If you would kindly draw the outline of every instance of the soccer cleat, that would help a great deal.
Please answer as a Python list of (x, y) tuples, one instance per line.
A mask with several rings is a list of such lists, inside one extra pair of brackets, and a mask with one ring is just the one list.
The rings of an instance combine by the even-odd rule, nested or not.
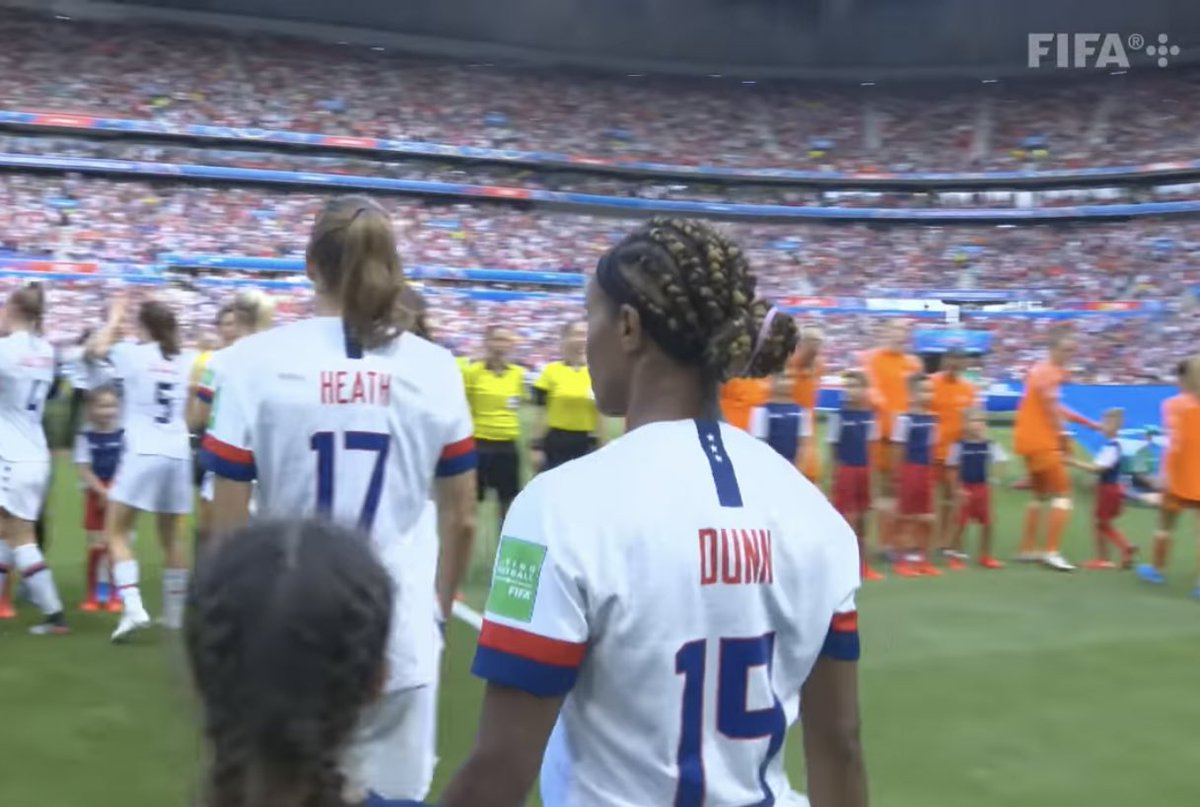
[(1047, 567), (1057, 571), (1068, 572), (1076, 570), (1076, 567), (1070, 563), (1058, 552), (1052, 552), (1045, 555), (1043, 562)]
[(916, 566), (915, 569), (920, 576), (936, 577), (943, 575), (940, 569), (932, 563), (928, 561), (924, 561)]
[(151, 619), (149, 615), (143, 608), (136, 612), (128, 610), (124, 612), (118, 625), (111, 637), (112, 642), (120, 642), (130, 634), (137, 630), (143, 629), (151, 625)]
[(80, 606), (80, 610), (83, 612), (97, 612), (101, 610), (101, 606), (94, 598), (90, 598), (84, 601)]
[(1145, 582), (1157, 585), (1161, 585), (1166, 583), (1166, 579), (1162, 572), (1150, 564), (1142, 564), (1136, 567), (1136, 575)]
[(894, 564), (893, 573), (898, 576), (911, 578), (921, 576), (921, 573), (916, 565), (905, 561), (898, 561)]
[(990, 556), (985, 556), (980, 558), (979, 565), (983, 568), (991, 570), (996, 570), (1004, 568), (1005, 564), (1002, 562)]
[(110, 613), (119, 614), (123, 612), (123, 605), (119, 597), (114, 596), (110, 598), (104, 606), (104, 610)]
[(1115, 563), (1105, 559), (1093, 559), (1083, 563), (1083, 568), (1086, 570), (1109, 570), (1117, 568)]
[(861, 576), (864, 581), (880, 581), (886, 579), (886, 576), (869, 566), (865, 566), (862, 570)]
[(60, 635), (66, 635), (70, 633), (70, 630), (66, 624), (62, 611), (47, 616), (43, 623), (29, 627), (29, 634), (37, 636)]
[(955, 556), (948, 556), (946, 563), (947, 563), (947, 568), (952, 571), (961, 571), (967, 569), (967, 564), (962, 558)]
[(16, 612), (11, 603), (6, 600), (0, 600), (0, 619), (14, 619), (16, 616)]

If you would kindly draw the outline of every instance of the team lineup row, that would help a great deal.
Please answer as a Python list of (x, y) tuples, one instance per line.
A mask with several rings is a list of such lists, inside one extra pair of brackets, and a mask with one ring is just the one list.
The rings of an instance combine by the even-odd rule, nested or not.
[[(736, 374), (765, 376), (782, 369), (796, 344), (796, 324), (756, 295), (754, 278), (739, 247), (695, 221), (657, 220), (635, 230), (606, 255), (588, 292), (585, 356), (599, 413), (625, 419), (629, 433), (602, 449), (538, 475), (508, 509), (474, 670), (489, 682), (476, 751), (441, 799), (446, 806), (523, 804), (545, 755), (541, 791), (549, 804), (793, 800), (779, 751), (804, 689), (810, 789), (817, 803), (865, 804), (865, 776), (857, 737), (856, 626), (857, 551), (852, 534), (823, 497), (769, 447), (720, 421), (715, 384)], [(212, 804), (235, 803), (263, 780), (254, 774), (283, 765), (309, 794), (342, 792), (343, 780), (383, 798), (423, 798), (432, 772), (439, 614), (446, 614), (465, 567), (475, 529), (476, 468), (481, 462), (462, 372), (451, 353), (414, 334), (419, 316), (404, 286), (388, 215), (369, 199), (334, 200), (317, 218), (307, 252), (316, 291), (316, 317), (249, 335), (210, 357), (201, 379), (192, 380), (195, 357), (180, 349), (172, 310), (153, 300), (138, 307), (139, 343), (117, 340), (129, 301), (120, 294), (84, 352), (93, 363), (105, 358), (120, 381), (125, 449), (108, 490), (104, 534), (123, 611), (113, 639), (124, 641), (150, 622), (139, 592), (139, 570), (126, 536), (137, 512), (154, 512), (166, 550), (164, 625), (182, 625), (189, 574), (177, 528), (192, 502), (185, 398), (212, 405), (201, 458), (215, 478), (198, 570), (214, 599), (186, 621), (194, 663), (220, 657), (229, 686), (201, 686), (213, 748)], [(359, 719), (343, 713), (318, 749), (299, 741), (338, 688), (329, 677), (360, 657), (353, 636), (329, 649), (309, 641), (324, 626), (272, 622), (288, 593), (277, 587), (255, 628), (231, 622), (236, 581), (214, 571), (253, 502), (259, 516), (321, 516), (366, 534), (393, 587), (382, 693)], [(44, 561), (27, 563), (49, 463), (40, 424), (40, 403), (53, 372), (53, 352), (37, 334), (41, 292), (25, 287), (10, 298), (5, 390), (20, 390), (29, 401), (9, 396), (3, 416), (31, 435), (27, 461), (6, 458), (5, 531), (34, 600), (47, 615), (46, 632), (60, 632), (63, 611)], [(753, 585), (707, 584), (696, 535), (754, 535), (759, 567), (773, 571)], [(347, 589), (347, 607), (326, 617), (362, 627), (370, 598), (368, 581), (328, 578), (317, 587)], [(662, 597), (692, 602), (664, 634)], [(650, 568), (663, 570), (652, 588), (638, 592), (627, 584)], [(294, 538), (280, 562), (289, 571), (302, 566)], [(676, 719), (644, 722), (673, 701)], [(718, 718), (702, 706), (711, 696), (725, 703)], [(706, 664), (719, 664), (734, 676), (705, 675)], [(795, 524), (826, 523), (816, 537)], [(322, 663), (337, 648), (345, 663)], [(766, 695), (767, 709), (748, 708)]]

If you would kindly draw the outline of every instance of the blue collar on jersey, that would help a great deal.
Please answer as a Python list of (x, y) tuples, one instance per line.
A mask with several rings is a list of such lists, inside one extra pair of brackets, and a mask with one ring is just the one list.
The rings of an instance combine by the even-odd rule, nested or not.
[(352, 334), (344, 320), (342, 324), (345, 343), (345, 351), (348, 358), (353, 359), (362, 359), (364, 354), (363, 346), (359, 340)]

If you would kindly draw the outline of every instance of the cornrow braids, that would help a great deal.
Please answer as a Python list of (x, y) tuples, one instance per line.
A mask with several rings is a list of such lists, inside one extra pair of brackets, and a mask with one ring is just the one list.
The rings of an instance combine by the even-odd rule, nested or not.
[(656, 217), (627, 236), (599, 260), (597, 282), (618, 304), (629, 304), (637, 310), (648, 333), (667, 354), (681, 363), (699, 367), (710, 381), (721, 382), (736, 376), (765, 377), (783, 369), (796, 344), (797, 330), (794, 320), (755, 295), (757, 281), (741, 248), (709, 225), (698, 221)]
[(391, 581), (359, 536), (322, 522), (261, 522), (223, 541), (201, 562), (190, 590), (186, 643), (193, 676), (203, 705), (204, 729), (213, 751), (206, 787), (205, 807), (345, 807), (340, 763), (359, 716), (377, 689), (384, 666), (383, 654), (389, 630), (392, 598)]

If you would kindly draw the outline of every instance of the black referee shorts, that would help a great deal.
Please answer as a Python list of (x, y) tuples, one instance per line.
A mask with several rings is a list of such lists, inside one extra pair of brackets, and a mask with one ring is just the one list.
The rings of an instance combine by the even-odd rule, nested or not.
[(489, 490), (494, 490), (499, 501), (511, 504), (519, 491), (519, 463), (516, 441), (497, 441), (476, 439), (476, 449), (478, 456), (478, 499), (483, 500)]
[(591, 433), (550, 428), (546, 433), (543, 442), (543, 450), (545, 457), (545, 462), (541, 470), (550, 470), (585, 455), (594, 449), (596, 445), (596, 439)]

